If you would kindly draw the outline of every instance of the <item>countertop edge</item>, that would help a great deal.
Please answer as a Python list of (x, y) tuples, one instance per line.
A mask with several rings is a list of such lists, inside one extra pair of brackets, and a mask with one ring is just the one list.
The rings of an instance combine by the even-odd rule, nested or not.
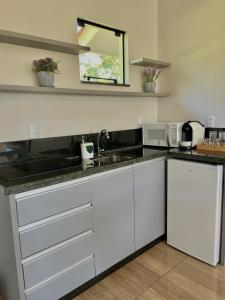
[(178, 152), (171, 152), (169, 151), (167, 155), (170, 158), (181, 159), (191, 161), (206, 163), (217, 164), (225, 164), (225, 157), (216, 156), (212, 155), (207, 155), (203, 153), (196, 153)]
[(102, 166), (91, 168), (87, 168), (86, 170), (72, 171), (62, 174), (49, 177), (44, 179), (40, 179), (26, 183), (15, 183), (15, 185), (9, 186), (2, 184), (0, 186), (4, 191), (6, 195), (16, 194), (56, 184), (62, 183), (67, 181), (74, 180), (109, 171), (132, 165), (162, 157), (174, 158), (175, 159), (180, 159), (205, 163), (217, 164), (221, 164), (225, 165), (225, 156), (207, 155), (203, 153), (198, 153), (195, 151), (187, 152), (178, 150), (180, 149), (176, 149), (174, 150), (156, 151), (144, 157), (139, 157), (124, 161), (110, 164)]
[(65, 174), (50, 177), (46, 179), (42, 179), (34, 181), (27, 183), (16, 184), (13, 186), (8, 187), (1, 184), (4, 190), (6, 195), (16, 194), (44, 187), (64, 182), (81, 178), (86, 177), (97, 174), (124, 167), (137, 164), (145, 161), (149, 161), (158, 158), (162, 157), (166, 157), (167, 155), (166, 151), (160, 151), (149, 155), (145, 157), (140, 157), (120, 162), (98, 167), (90, 168), (85, 169), (87, 170), (77, 171), (72, 171)]

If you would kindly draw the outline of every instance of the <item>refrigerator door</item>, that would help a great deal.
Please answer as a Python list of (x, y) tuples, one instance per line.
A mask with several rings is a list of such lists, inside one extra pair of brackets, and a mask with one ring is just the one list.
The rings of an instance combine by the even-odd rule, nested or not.
[(220, 255), (221, 216), (222, 204), (222, 182), (223, 166), (217, 165), (212, 165), (181, 160), (171, 159), (168, 162), (168, 175), (167, 220), (167, 242), (172, 246), (186, 253), (210, 264), (215, 265), (218, 263)]

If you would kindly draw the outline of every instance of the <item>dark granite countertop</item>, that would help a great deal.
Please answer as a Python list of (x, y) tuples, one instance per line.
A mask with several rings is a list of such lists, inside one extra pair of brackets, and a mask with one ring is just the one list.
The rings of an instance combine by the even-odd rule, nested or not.
[[(0, 183), (3, 187), (6, 195), (19, 193), (55, 184), (88, 176), (107, 171), (135, 164), (141, 162), (161, 157), (168, 155), (169, 158), (173, 158), (216, 164), (225, 164), (225, 155), (221, 154), (208, 153), (204, 153), (194, 150), (183, 151), (179, 149), (165, 149), (149, 148), (138, 145), (124, 148), (119, 148), (105, 153), (105, 155), (109, 155), (112, 153), (121, 153), (124, 155), (129, 155), (133, 157), (117, 162), (106, 162), (100, 163), (96, 162), (92, 162), (91, 166), (85, 167), (80, 158), (74, 157), (74, 164), (72, 158), (69, 165), (62, 168), (55, 169), (51, 171), (46, 171), (39, 174), (18, 178), (14, 180), (5, 180), (0, 178)], [(67, 161), (67, 157), (54, 158), (52, 157), (48, 159), (44, 158), (33, 161), (36, 165), (41, 164), (47, 165), (48, 164), (52, 164), (56, 165), (61, 163)], [(14, 168), (15, 164), (0, 164), (0, 173), (1, 175), (1, 168), (3, 174), (5, 168), (9, 167)], [(24, 170), (27, 166), (25, 161), (18, 165), (17, 164), (15, 170), (20, 169)]]
[[(65, 168), (43, 173), (25, 177), (18, 178), (14, 180), (6, 180), (0, 179), (0, 183), (4, 188), (6, 195), (19, 193), (55, 184), (84, 177), (103, 172), (135, 164), (141, 162), (165, 156), (166, 156), (168, 151), (164, 150), (145, 148), (141, 146), (135, 146), (131, 147), (117, 150), (124, 155), (130, 155), (133, 157), (119, 162), (110, 162), (102, 163), (94, 162), (91, 167), (86, 168), (82, 165), (82, 161), (77, 162), (72, 166)], [(46, 161), (41, 160), (36, 162), (45, 163), (51, 162), (50, 159)], [(15, 167), (19, 168), (24, 169), (24, 161), (23, 164)], [(57, 164), (56, 159), (53, 163)], [(62, 157), (59, 162), (62, 163)], [(0, 169), (4, 167), (6, 166), (0, 166)], [(116, 152), (116, 149), (113, 150)]]
[(196, 150), (189, 150), (183, 151), (179, 149), (172, 149), (168, 151), (168, 156), (171, 158), (183, 159), (188, 160), (194, 161), (201, 162), (216, 164), (225, 164), (225, 154), (209, 153), (203, 152)]

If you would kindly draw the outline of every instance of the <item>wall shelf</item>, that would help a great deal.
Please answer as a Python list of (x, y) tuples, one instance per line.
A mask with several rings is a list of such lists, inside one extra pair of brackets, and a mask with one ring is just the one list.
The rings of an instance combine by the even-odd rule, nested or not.
[(68, 43), (50, 39), (38, 37), (30, 35), (4, 30), (0, 30), (0, 43), (4, 43), (18, 45), (22, 46), (35, 48), (64, 53), (69, 54), (77, 55), (83, 52), (87, 52), (91, 50), (89, 49), (91, 48)]
[(171, 63), (165, 62), (160, 61), (146, 58), (140, 58), (136, 59), (130, 60), (130, 65), (135, 65), (145, 67), (149, 67), (157, 69), (167, 68), (171, 66)]
[(0, 92), (15, 93), (24, 93), (45, 94), (70, 95), (91, 96), (102, 96), (123, 97), (146, 97), (144, 98), (153, 97), (167, 97), (171, 94), (165, 93), (151, 93), (137, 92), (115, 91), (92, 90), (82, 89), (57, 88), (39, 87), (28, 86), (12, 85), (0, 85)]

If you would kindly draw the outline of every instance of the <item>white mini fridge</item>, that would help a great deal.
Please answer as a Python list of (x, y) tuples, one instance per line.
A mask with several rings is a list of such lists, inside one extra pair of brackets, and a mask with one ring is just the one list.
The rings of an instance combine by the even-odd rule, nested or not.
[(223, 165), (214, 165), (174, 159), (168, 159), (167, 196), (167, 243), (172, 246), (190, 255), (214, 266), (219, 262), (220, 256), (221, 218), (222, 208), (222, 193)]

